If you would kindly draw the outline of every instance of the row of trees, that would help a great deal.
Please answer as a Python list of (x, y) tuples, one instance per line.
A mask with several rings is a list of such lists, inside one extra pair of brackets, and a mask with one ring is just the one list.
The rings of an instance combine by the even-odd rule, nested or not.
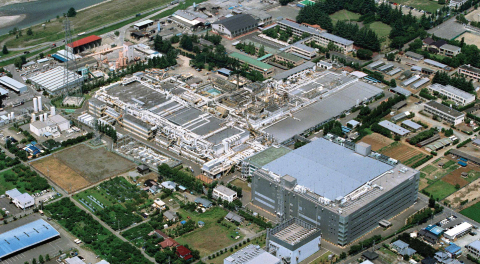
[(431, 129), (424, 131), (407, 140), (411, 145), (415, 145), (420, 142), (429, 138), (433, 137), (434, 135), (438, 133), (437, 129), (435, 128), (431, 128)]
[(48, 205), (44, 208), (51, 214), (51, 217), (57, 221), (71, 233), (84, 242), (86, 246), (90, 248), (111, 263), (140, 264), (151, 264), (141, 253), (140, 250), (134, 247), (127, 242), (124, 242), (111, 233), (105, 228), (89, 214), (77, 207), (75, 205), (69, 198), (64, 198), (56, 202)]
[(438, 83), (444, 85), (450, 85), (467, 92), (472, 93), (476, 90), (471, 79), (469, 81), (466, 79), (462, 77), (450, 77), (447, 72), (439, 71), (437, 71), (434, 76), (432, 80), (432, 83)]
[(115, 128), (108, 124), (104, 124), (104, 123), (97, 122), (97, 127), (100, 132), (103, 133), (112, 139), (115, 144), (117, 141), (117, 132)]
[[(355, 45), (374, 51), (380, 51), (381, 43), (376, 33), (372, 30), (366, 27), (359, 28), (358, 24), (355, 24), (343, 21), (338, 21), (335, 25), (333, 29), (332, 33), (341, 37), (352, 40), (354, 41)], [(371, 53), (369, 58), (360, 58), (363, 59), (371, 59)]]

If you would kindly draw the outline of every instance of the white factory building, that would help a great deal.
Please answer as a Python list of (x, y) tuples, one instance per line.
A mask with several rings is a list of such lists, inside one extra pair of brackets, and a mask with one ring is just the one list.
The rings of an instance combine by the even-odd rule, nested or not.
[(237, 192), (234, 191), (222, 185), (219, 185), (214, 188), (212, 195), (215, 199), (218, 199), (219, 198), (225, 201), (232, 202), (237, 198)]
[(16, 188), (5, 192), (6, 195), (11, 199), (13, 204), (19, 208), (21, 209), (25, 209), (30, 207), (34, 205), (34, 198), (30, 195), (27, 193), (23, 193), (19, 192)]
[[(65, 71), (64, 67), (59, 66), (57, 67), (39, 74), (29, 79), (34, 86), (38, 88), (46, 91), (50, 94), (59, 94), (64, 92), (65, 88), (72, 88), (77, 87), (81, 85), (84, 77), (79, 75), (74, 72), (69, 70)], [(68, 77), (68, 84), (64, 83), (67, 81), (67, 75)]]
[(284, 260), (288, 263), (297, 264), (301, 262), (321, 249), (321, 230), (318, 228), (308, 223), (297, 218), (294, 218), (282, 223), (275, 227), (267, 230), (267, 240), (266, 244), (267, 250), (272, 255)]
[(61, 132), (70, 129), (70, 121), (58, 114), (55, 114), (54, 107), (52, 110), (52, 115), (48, 116), (48, 113), (39, 114), (38, 116), (39, 120), (36, 120), (36, 115), (32, 113), (32, 121), (30, 124), (30, 131), (37, 136), (57, 136)]
[(7, 76), (4, 76), (0, 77), (0, 85), (9, 89), (15, 92), (16, 93), (23, 93), (27, 91), (28, 89), (26, 85), (11, 78)]

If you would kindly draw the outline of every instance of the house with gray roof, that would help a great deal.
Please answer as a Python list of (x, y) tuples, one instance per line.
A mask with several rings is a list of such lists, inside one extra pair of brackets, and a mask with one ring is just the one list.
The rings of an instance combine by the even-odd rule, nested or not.
[(417, 252), (415, 250), (410, 248), (408, 244), (400, 240), (397, 240), (391, 244), (393, 250), (394, 250), (400, 255), (404, 256), (406, 255), (411, 256)]

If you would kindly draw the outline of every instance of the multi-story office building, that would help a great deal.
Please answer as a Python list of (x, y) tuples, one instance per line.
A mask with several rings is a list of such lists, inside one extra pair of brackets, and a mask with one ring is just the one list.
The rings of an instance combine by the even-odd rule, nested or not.
[(436, 83), (427, 87), (430, 91), (434, 92), (438, 92), (440, 95), (445, 96), (450, 100), (454, 101), (457, 105), (459, 105), (463, 106), (471, 103), (475, 101), (475, 95), (464, 91), (450, 85), (444, 85), (437, 83)]
[(480, 81), (480, 69), (472, 66), (468, 64), (469, 65), (465, 64), (467, 65), (463, 65), (458, 68), (458, 73), (463, 76), (469, 78), (471, 78), (477, 81)]
[(418, 191), (419, 172), (405, 166), (386, 156), (371, 152), (369, 145), (360, 143), (343, 142), (343, 146), (322, 138), (290, 152), (267, 164), (253, 173), (252, 190), (252, 203), (285, 219), (298, 218), (320, 228), (322, 232), (322, 239), (341, 245), (346, 245), (354, 241), (378, 226), (379, 222), (390, 218), (398, 214), (415, 203)]
[(424, 111), (433, 115), (454, 126), (464, 122), (465, 116), (465, 114), (458, 111), (440, 103), (438, 103), (434, 101), (430, 101), (424, 105)]

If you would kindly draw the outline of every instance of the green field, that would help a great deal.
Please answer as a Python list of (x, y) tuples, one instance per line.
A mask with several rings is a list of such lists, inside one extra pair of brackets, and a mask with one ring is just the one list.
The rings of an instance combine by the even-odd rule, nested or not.
[(415, 7), (415, 8), (430, 12), (433, 12), (437, 10), (438, 9), (443, 7), (444, 6), (439, 4), (435, 1), (427, 0), (395, 0), (394, 2), (399, 4), (403, 4), (409, 6)]
[(367, 25), (367, 26), (377, 34), (379, 38), (386, 37), (388, 37), (392, 28), (388, 25), (378, 21)]
[(330, 15), (330, 17), (334, 23), (337, 21), (358, 21), (361, 15), (357, 13), (354, 13), (350, 11), (344, 9), (336, 12)]
[(472, 170), (468, 172), (468, 174), (467, 178), (464, 179), (471, 183), (472, 182), (479, 178), (480, 178), (480, 172), (478, 171)]
[(480, 202), (477, 202), (477, 203), (459, 212), (465, 216), (470, 218), (475, 221), (479, 222), (480, 220)]
[(454, 186), (441, 180), (438, 180), (432, 184), (423, 190), (425, 190), (426, 191), (433, 196), (434, 200), (435, 199), (441, 200), (445, 198), (456, 191), (457, 191)]
[[(217, 220), (226, 216), (227, 211), (219, 207), (215, 207), (203, 213), (191, 212), (181, 209), (178, 213), (186, 220), (188, 216), (197, 223), (201, 221), (205, 222), (205, 226), (195, 229), (195, 230), (180, 237), (176, 237), (175, 240), (181, 244), (187, 244), (200, 251), (200, 255), (203, 257), (234, 243), (241, 240), (244, 236), (237, 230), (235, 225), (225, 220), (222, 221), (222, 224), (218, 224)], [(233, 237), (240, 236), (236, 241)], [(222, 226), (223, 222), (228, 226)]]
[(432, 165), (428, 165), (426, 166), (422, 169), (420, 170), (423, 172), (427, 174), (430, 174), (438, 169), (438, 168)]

